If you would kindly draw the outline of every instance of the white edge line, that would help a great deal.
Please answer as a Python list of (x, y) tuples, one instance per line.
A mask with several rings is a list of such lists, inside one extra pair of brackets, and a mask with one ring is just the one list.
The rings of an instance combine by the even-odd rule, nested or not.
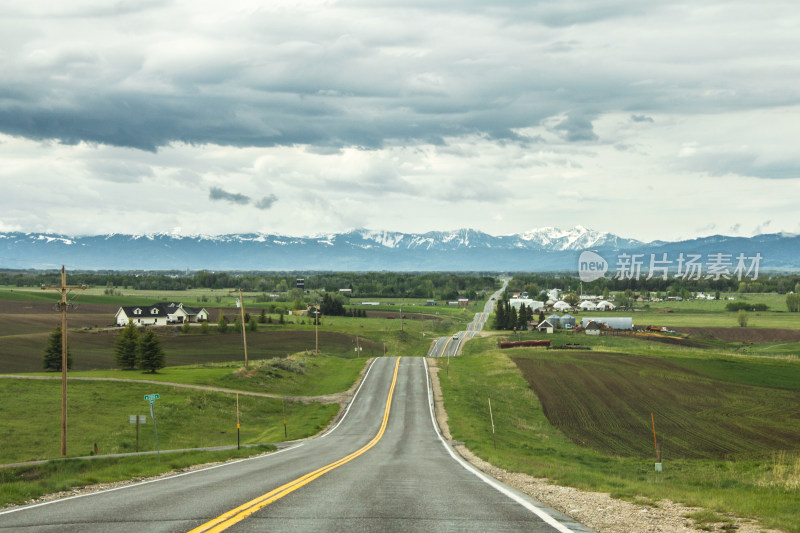
[(524, 507), (541, 518), (545, 522), (563, 533), (575, 533), (549, 514), (536, 506), (526, 499), (511, 491), (506, 487), (476, 468), (465, 460), (452, 449), (444, 438), (436, 421), (433, 406), (433, 402), (431, 380), (428, 370), (427, 360), (423, 359), (425, 368), (426, 379), (428, 387), (429, 409), (433, 426), (438, 437), (443, 446), (451, 457), (464, 468), (495, 489)]
[(161, 478), (148, 480), (140, 482), (99, 491), (86, 493), (34, 504), (13, 508), (8, 510), (0, 511), (0, 516), (26, 510), (75, 499), (107, 493), (131, 488), (153, 483), (165, 481), (218, 468), (227, 466), (250, 460), (269, 458), (281, 453), (295, 449), (303, 445), (303, 442), (294, 446), (281, 449), (263, 456), (250, 457), (220, 464), (188, 472), (185, 472)]

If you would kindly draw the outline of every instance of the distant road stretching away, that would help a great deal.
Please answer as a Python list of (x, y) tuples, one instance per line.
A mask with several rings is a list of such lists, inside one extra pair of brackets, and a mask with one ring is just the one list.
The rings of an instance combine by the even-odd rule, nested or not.
[(378, 358), (371, 366), (342, 421), (323, 436), (268, 455), (100, 492), (0, 511), (0, 530), (29, 531), (236, 531), (311, 532), (400, 531), (405, 532), (468, 531), (505, 531), (548, 532), (589, 531), (580, 525), (485, 476), (466, 464), (441, 438), (433, 420), (432, 397), (424, 358)]
[(482, 330), (489, 316), (494, 310), (496, 299), (500, 297), (508, 285), (508, 279), (504, 279), (502, 287), (492, 295), (486, 303), (482, 312), (476, 314), (472, 322), (468, 325), (466, 330), (458, 333), (452, 336), (436, 338), (432, 343), (428, 353), (428, 357), (452, 357), (457, 355), (462, 343), (466, 340), (474, 337), (478, 332)]

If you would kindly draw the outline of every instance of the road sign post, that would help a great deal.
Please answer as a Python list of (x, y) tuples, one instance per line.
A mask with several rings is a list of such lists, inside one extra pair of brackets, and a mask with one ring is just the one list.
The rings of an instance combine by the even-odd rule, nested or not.
[(138, 454), (139, 448), (139, 424), (146, 424), (146, 415), (129, 415), (129, 422), (132, 424), (136, 424), (136, 451)]
[(150, 405), (150, 409), (151, 417), (153, 420), (155, 437), (157, 452), (158, 459), (160, 462), (160, 451), (158, 441), (157, 426), (156, 419), (154, 411), (154, 404), (156, 399), (159, 399), (159, 394), (152, 394), (150, 395), (144, 395), (144, 399), (149, 401)]

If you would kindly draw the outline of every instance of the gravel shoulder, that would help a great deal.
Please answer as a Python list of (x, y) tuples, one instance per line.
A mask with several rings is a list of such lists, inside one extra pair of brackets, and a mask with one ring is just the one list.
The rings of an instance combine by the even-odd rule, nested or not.
[[(690, 507), (667, 500), (662, 500), (655, 506), (637, 504), (613, 498), (607, 493), (584, 492), (574, 488), (552, 484), (546, 479), (536, 478), (526, 474), (510, 472), (490, 464), (475, 455), (461, 443), (454, 442), (449, 430), (447, 414), (444, 410), (436, 358), (428, 358), (428, 365), (433, 390), (436, 420), (443, 435), (464, 458), (482, 471), (507, 485), (601, 533), (670, 533), (674, 532), (701, 533), (711, 531), (732, 531), (722, 527), (726, 524), (702, 524), (702, 529), (685, 515), (703, 510), (697, 507)], [(777, 530), (767, 529), (751, 520), (729, 516), (738, 533), (781, 533)]]

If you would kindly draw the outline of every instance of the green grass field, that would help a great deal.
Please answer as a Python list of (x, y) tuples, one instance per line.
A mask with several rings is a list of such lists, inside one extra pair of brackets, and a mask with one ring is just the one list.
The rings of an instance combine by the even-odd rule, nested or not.
[[(707, 348), (685, 348), (676, 356), (674, 347), (627, 338), (600, 338), (593, 342), (611, 341), (615, 346), (589, 352), (548, 351), (541, 348), (502, 350), (496, 348), (497, 338), (476, 339), (465, 346), (463, 356), (451, 360), (449, 372), (439, 372), (453, 438), (462, 441), (479, 456), (498, 466), (587, 490), (609, 492), (615, 497), (654, 503), (664, 498), (718, 512), (754, 517), (765, 526), (800, 532), (797, 498), (800, 485), (800, 416), (795, 408), (800, 399), (796, 387), (783, 387), (800, 376), (800, 362), (747, 357), (739, 367)], [(664, 473), (654, 473), (655, 456), (649, 411), (655, 412), (656, 429), (663, 446)], [(488, 409), (491, 397), (498, 449), (494, 448)], [(635, 356), (634, 350), (653, 345), (652, 357)], [(541, 398), (525, 379), (525, 371), (533, 383), (544, 383)], [(523, 361), (524, 373), (510, 357)], [(631, 355), (621, 355), (619, 348), (624, 346)], [(681, 457), (702, 456), (699, 460)]]
[[(100, 455), (135, 451), (136, 442), (135, 425), (129, 423), (129, 415), (147, 415), (148, 423), (140, 428), (140, 451), (155, 450), (154, 428), (149, 415), (149, 403), (143, 399), (144, 395), (158, 393), (160, 397), (155, 406), (160, 449), (193, 448), (236, 444), (236, 395), (177, 388), (164, 385), (132, 383), (71, 381), (68, 388), (68, 427), (67, 450), (69, 456), (90, 455), (96, 442)], [(56, 458), (60, 455), (60, 415), (61, 387), (60, 380), (37, 381), (33, 380), (0, 379), (0, 418), (4, 421), (0, 429), (0, 464)], [(307, 437), (323, 429), (338, 411), (339, 405), (307, 404), (239, 395), (241, 443), (262, 443), (284, 441), (283, 415), (286, 410), (289, 439)]]

